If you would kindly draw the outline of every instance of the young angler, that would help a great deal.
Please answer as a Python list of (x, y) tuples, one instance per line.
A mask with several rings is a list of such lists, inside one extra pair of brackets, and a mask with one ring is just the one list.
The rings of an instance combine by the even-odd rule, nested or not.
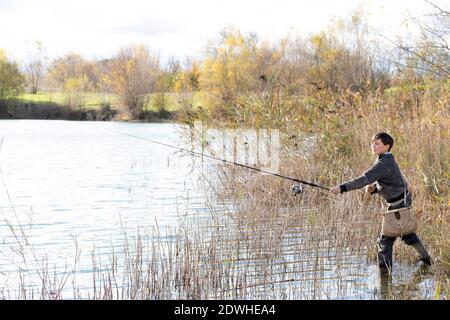
[[(393, 146), (394, 142), (393, 138), (387, 133), (382, 132), (376, 134), (372, 139), (371, 149), (373, 154), (378, 156), (373, 166), (366, 171), (361, 176), (329, 189), (332, 194), (342, 193), (361, 188), (366, 186), (366, 192), (371, 194), (378, 193), (381, 197), (385, 199), (388, 205), (388, 212), (392, 212), (406, 210), (412, 205), (411, 186), (406, 183), (394, 158), (390, 151)], [(381, 270), (391, 270), (392, 266), (392, 251), (393, 245), (397, 237), (384, 234), (383, 230), (377, 241), (378, 249), (378, 263)], [(402, 234), (400, 237), (406, 244), (411, 246), (415, 249), (423, 263), (431, 266), (432, 260), (415, 232), (406, 234)]]

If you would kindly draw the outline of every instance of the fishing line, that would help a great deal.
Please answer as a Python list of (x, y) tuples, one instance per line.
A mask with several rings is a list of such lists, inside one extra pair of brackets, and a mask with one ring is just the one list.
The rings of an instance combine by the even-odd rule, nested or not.
[[(326, 190), (331, 190), (328, 188), (320, 185), (295, 178), (275, 173), (260, 169), (232, 161), (229, 161), (225, 159), (218, 158), (213, 156), (174, 146), (164, 143), (150, 139), (123, 132), (119, 131), (111, 130), (118, 133), (139, 139), (145, 141), (157, 144), (164, 146), (182, 151), (201, 157), (205, 157), (226, 163), (242, 167), (248, 169), (267, 174), (275, 176), (281, 178), (289, 180), (302, 184)], [(292, 190), (295, 194), (302, 193), (303, 190), (301, 186), (294, 186)]]

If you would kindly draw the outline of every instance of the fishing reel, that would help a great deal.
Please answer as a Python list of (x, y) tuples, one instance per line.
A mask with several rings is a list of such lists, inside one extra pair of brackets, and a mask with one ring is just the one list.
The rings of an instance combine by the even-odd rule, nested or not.
[(291, 189), (295, 196), (297, 196), (299, 194), (303, 193), (303, 188), (304, 190), (303, 184), (297, 184), (293, 185)]

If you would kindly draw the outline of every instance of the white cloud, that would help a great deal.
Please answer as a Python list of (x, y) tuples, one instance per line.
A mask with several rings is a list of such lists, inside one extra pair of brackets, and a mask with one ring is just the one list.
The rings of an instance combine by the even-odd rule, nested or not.
[(206, 39), (216, 37), (221, 28), (230, 25), (235, 26), (246, 32), (256, 32), (261, 38), (273, 40), (286, 35), (292, 30), (304, 34), (323, 29), (335, 18), (348, 17), (351, 11), (360, 6), (370, 14), (370, 23), (388, 32), (397, 31), (404, 8), (409, 8), (412, 14), (421, 14), (427, 4), (421, 0), (316, 0), (312, 1), (278, 0), (192, 0), (188, 1), (174, 0), (143, 1), (139, 0), (13, 0), (0, 0), (0, 47), (16, 58), (23, 59), (30, 45), (26, 42), (41, 40), (51, 58), (69, 51), (75, 51), (89, 57), (109, 57), (120, 47), (135, 42), (142, 42), (163, 56), (174, 55), (180, 57), (187, 55), (196, 55), (206, 46)]

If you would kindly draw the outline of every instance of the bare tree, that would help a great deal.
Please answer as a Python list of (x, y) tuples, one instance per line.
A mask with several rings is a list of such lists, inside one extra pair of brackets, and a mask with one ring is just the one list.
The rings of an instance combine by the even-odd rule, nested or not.
[(35, 41), (35, 47), (32, 53), (29, 54), (29, 60), (26, 66), (26, 73), (27, 79), (31, 87), (31, 91), (34, 95), (38, 92), (41, 81), (43, 77), (44, 69), (44, 49), (43, 45), (41, 41)]
[(111, 78), (113, 86), (119, 95), (122, 103), (124, 113), (132, 119), (136, 119), (147, 104), (149, 96), (148, 95), (152, 92), (156, 77), (159, 71), (159, 60), (157, 56), (151, 54), (144, 45), (134, 45), (121, 49), (117, 55), (113, 60), (113, 66)]
[(397, 58), (392, 58), (391, 62), (395, 64), (399, 69), (413, 71), (416, 76), (431, 75), (438, 78), (450, 79), (450, 48), (449, 44), (450, 38), (450, 9), (444, 9), (430, 1), (426, 0), (424, 1), (429, 4), (431, 12), (422, 16), (420, 18), (409, 16), (409, 21), (415, 25), (419, 31), (419, 36), (414, 38), (409, 35), (407, 39), (400, 37), (394, 40), (384, 36), (382, 36), (398, 50)]

